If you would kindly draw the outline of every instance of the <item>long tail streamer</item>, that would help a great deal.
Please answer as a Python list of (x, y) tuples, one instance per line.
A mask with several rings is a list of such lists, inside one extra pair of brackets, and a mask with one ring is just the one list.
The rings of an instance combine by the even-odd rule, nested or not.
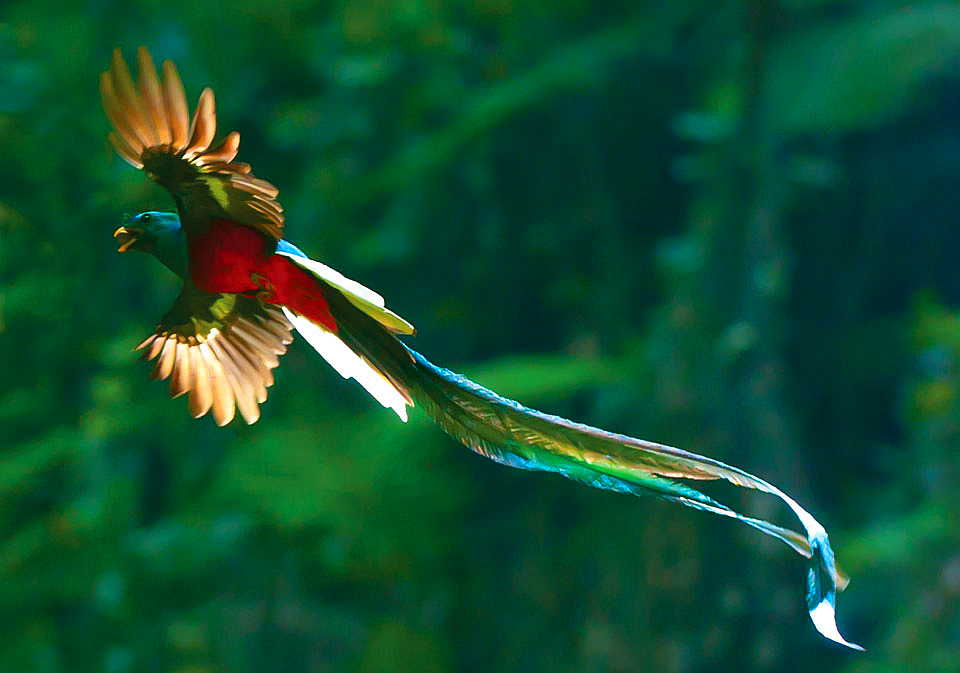
[[(451, 371), (437, 367), (416, 352), (408, 349), (420, 376), (409, 390), (416, 401), (446, 432), (476, 452), (498, 462), (517, 468), (554, 472), (595, 487), (639, 495), (649, 495), (740, 521), (780, 540), (809, 560), (807, 607), (817, 630), (828, 639), (858, 650), (863, 648), (844, 639), (835, 623), (835, 596), (849, 581), (838, 572), (828, 537), (823, 526), (794, 500), (773, 485), (738, 468), (687, 451), (605, 431), (531, 409), (503, 397)], [(806, 535), (740, 513), (698, 491), (673, 479), (723, 479), (738, 486), (764, 491), (780, 498), (797, 516)]]
[[(835, 624), (835, 596), (848, 582), (838, 571), (825, 528), (793, 499), (773, 485), (734, 466), (680, 449), (610, 432), (534, 410), (499, 395), (458, 374), (435, 365), (400, 341), (396, 335), (338, 291), (325, 293), (338, 326), (337, 337), (364, 363), (398, 391), (399, 401), (382, 403), (387, 407), (413, 403), (425, 411), (445, 432), (477, 453), (510, 467), (553, 472), (595, 487), (639, 495), (648, 495), (737, 520), (779, 540), (809, 560), (807, 607), (816, 628), (824, 637), (853, 649), (864, 649), (844, 639)], [(783, 501), (798, 518), (805, 534), (742, 514), (677, 480), (725, 480), (735, 485), (770, 493)], [(309, 330), (302, 319), (292, 316), (295, 326), (310, 340)]]

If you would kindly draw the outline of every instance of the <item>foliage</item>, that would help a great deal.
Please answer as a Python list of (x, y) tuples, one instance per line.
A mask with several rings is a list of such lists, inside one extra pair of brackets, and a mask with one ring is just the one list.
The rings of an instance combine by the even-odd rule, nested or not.
[[(782, 0), (647, 3), (517, 0), (198, 2), (9, 0), (0, 6), (0, 179), (0, 426), (5, 440), (0, 451), (0, 671), (598, 671), (844, 671), (960, 671), (957, 418), (960, 411), (960, 278), (956, 271), (955, 181), (960, 169), (956, 100), (960, 12), (942, 2)], [(95, 82), (112, 48), (143, 45), (179, 64), (190, 96), (212, 84), (223, 123), (243, 133), (241, 157), (281, 188), (292, 240), (308, 252), (386, 295), (390, 306), (418, 325), (417, 350), (529, 405), (608, 428), (690, 449), (736, 464), (787, 489), (825, 523), (852, 584), (840, 598), (840, 627), (869, 651), (859, 656), (825, 644), (807, 623), (802, 600), (802, 564), (778, 546), (731, 523), (495, 465), (463, 451), (415, 413), (404, 427), (296, 343), (284, 358), (262, 420), (253, 427), (189, 420), (182, 400), (170, 402), (130, 351), (167, 309), (177, 290), (167, 271), (143, 257), (117, 255), (110, 235), (124, 212), (170, 208), (164, 194), (111, 155)], [(745, 495), (739, 506), (763, 516), (763, 500)]]

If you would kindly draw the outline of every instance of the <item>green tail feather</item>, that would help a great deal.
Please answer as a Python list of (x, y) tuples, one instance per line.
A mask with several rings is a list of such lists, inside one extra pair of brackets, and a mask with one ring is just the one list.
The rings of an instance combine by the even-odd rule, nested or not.
[[(856, 649), (863, 649), (845, 640), (836, 628), (833, 612), (836, 592), (846, 586), (847, 579), (838, 573), (825, 529), (790, 497), (771, 484), (736, 467), (680, 449), (609, 432), (531, 409), (497, 394), (452, 371), (437, 367), (339, 296), (329, 296), (331, 307), (340, 328), (339, 337), (398, 386), (448, 434), (478, 453), (500, 463), (522, 469), (554, 472), (598, 488), (639, 495), (648, 495), (737, 520), (779, 540), (810, 560), (807, 601), (810, 614), (818, 631), (831, 640)], [(759, 490), (777, 496), (796, 514), (806, 535), (740, 513), (676, 479), (711, 480), (722, 479), (741, 487)]]

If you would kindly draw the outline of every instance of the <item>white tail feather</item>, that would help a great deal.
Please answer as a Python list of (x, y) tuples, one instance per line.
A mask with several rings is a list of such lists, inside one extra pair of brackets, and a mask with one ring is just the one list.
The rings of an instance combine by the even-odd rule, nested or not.
[(410, 335), (415, 333), (414, 326), (385, 307), (385, 302), (381, 295), (355, 281), (344, 276), (339, 272), (320, 262), (288, 251), (277, 250), (277, 254), (285, 256), (298, 265), (310, 272), (326, 284), (330, 285), (341, 292), (347, 299), (352, 304), (387, 328), (394, 333)]
[(356, 380), (383, 406), (394, 410), (402, 421), (407, 422), (406, 400), (393, 384), (368, 362), (356, 353), (334, 333), (322, 326), (283, 307), (283, 312), (296, 329), (313, 348), (342, 376), (347, 379), (352, 378)]

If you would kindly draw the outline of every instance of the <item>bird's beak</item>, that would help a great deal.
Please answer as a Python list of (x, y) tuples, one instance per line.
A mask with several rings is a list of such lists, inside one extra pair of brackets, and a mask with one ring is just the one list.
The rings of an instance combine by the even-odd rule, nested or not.
[(130, 247), (136, 243), (139, 237), (144, 233), (143, 229), (132, 227), (120, 226), (114, 231), (113, 236), (119, 243), (118, 252), (122, 253), (127, 251)]

